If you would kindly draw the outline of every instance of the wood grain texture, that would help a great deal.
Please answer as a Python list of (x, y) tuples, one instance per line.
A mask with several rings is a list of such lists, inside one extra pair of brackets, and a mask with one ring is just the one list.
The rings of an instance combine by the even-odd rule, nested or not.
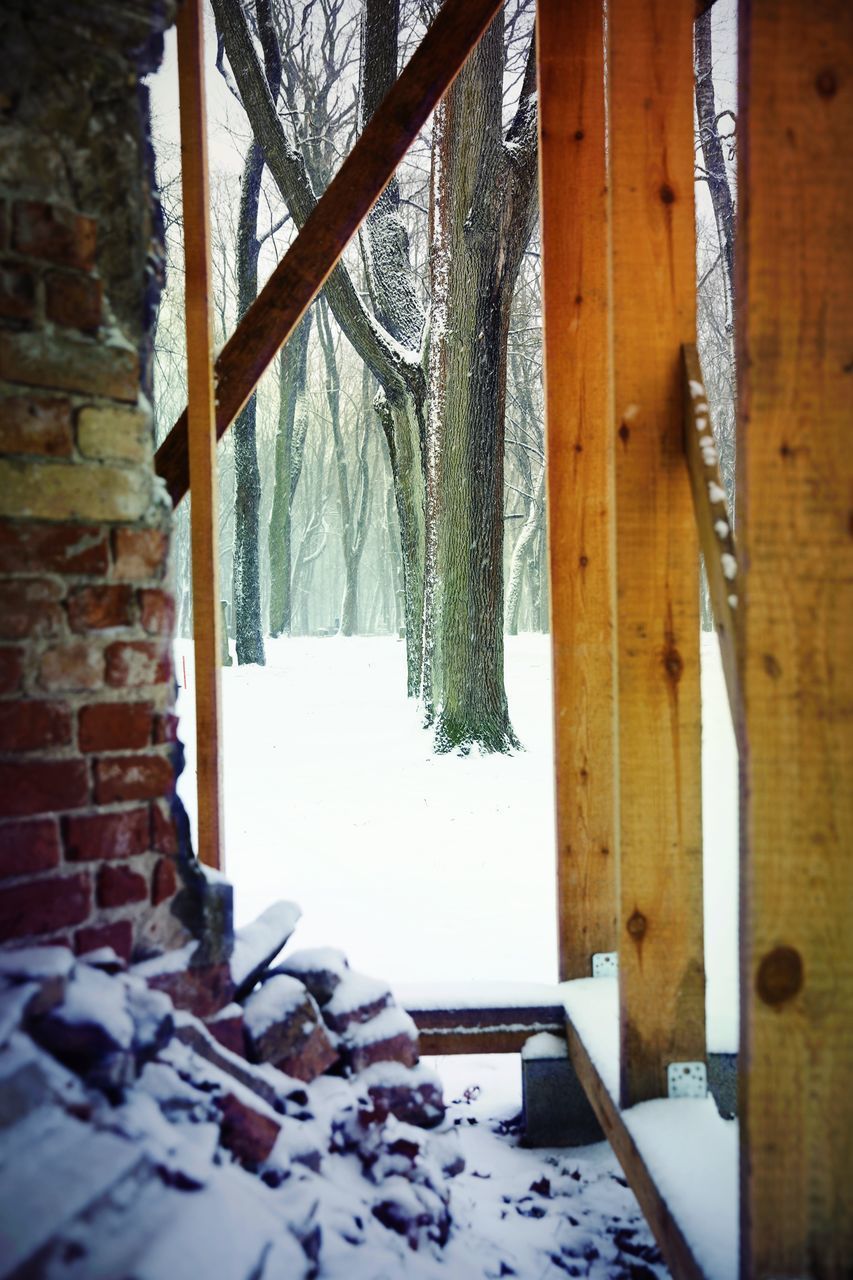
[(188, 405), (187, 426), (189, 475), (193, 486), (191, 534), (195, 660), (198, 807), (198, 856), (202, 862), (218, 870), (223, 868), (220, 733), (220, 624), (215, 416), (212, 366), (213, 358), (211, 265), (210, 260), (209, 202), (203, 58), (204, 54), (202, 0), (186, 0), (178, 16), (179, 87), (180, 97), (183, 219), (185, 231), (185, 266)]
[(540, 108), (540, 172), (552, 651), (554, 690), (560, 980), (590, 976), (592, 954), (616, 950), (615, 601), (612, 385), (610, 380), (608, 214), (606, 189), (603, 7), (600, 0), (538, 0), (537, 25)]
[[(503, 0), (446, 0), (420, 45), (303, 226), (299, 234), (216, 360), (216, 433), (220, 438), (249, 398), (257, 383), (303, 315), (436, 105), (499, 8)], [(158, 449), (155, 461), (158, 474), (163, 477), (175, 505), (188, 489), (186, 417), (184, 413)]]
[(695, 341), (695, 249), (693, 183), (692, 5), (683, 0), (610, 0), (608, 76), (611, 182), (613, 349), (616, 472), (620, 857), (618, 910), (622, 1106), (665, 1094), (667, 1063), (705, 1058), (701, 838), (698, 543), (683, 445), (681, 346)]
[(703, 554), (711, 602), (720, 648), (732, 719), (736, 729), (740, 722), (740, 705), (738, 659), (739, 632), (737, 554), (732, 524), (719, 464), (719, 457), (713, 436), (701, 368), (696, 347), (691, 343), (683, 347), (684, 400), (684, 440), (700, 546)]
[(501, 1027), (452, 1031), (436, 1031), (428, 1028), (418, 1033), (419, 1050), (422, 1055), (449, 1056), (480, 1054), (497, 1054), (520, 1053), (529, 1038), (543, 1030), (555, 1035), (561, 1035), (561, 1028), (548, 1026), (516, 1029), (509, 1029)]
[(673, 1276), (678, 1280), (705, 1280), (705, 1276), (677, 1222), (660, 1192), (633, 1138), (626, 1127), (619, 1111), (591, 1060), (581, 1039), (571, 1022), (567, 1019), (566, 1034), (570, 1059), (605, 1135), (618, 1159)]
[(853, 468), (853, 8), (847, 0), (778, 0), (773, 5), (740, 4), (739, 240), (738, 245), (738, 534), (743, 560), (743, 754), (741, 790), (741, 1084), (742, 1276), (848, 1278), (853, 1260), (853, 969), (850, 916), (853, 899)]

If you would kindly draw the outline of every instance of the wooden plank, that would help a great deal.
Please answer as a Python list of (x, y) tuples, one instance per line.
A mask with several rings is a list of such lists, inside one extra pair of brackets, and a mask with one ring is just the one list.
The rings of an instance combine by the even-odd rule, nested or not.
[(684, 441), (700, 545), (703, 554), (733, 723), (736, 727), (740, 724), (738, 661), (738, 602), (737, 555), (731, 516), (729, 512), (719, 462), (719, 457), (710, 424), (709, 410), (697, 349), (692, 343), (683, 347), (684, 397)]
[(848, 0), (779, 0), (771, 5), (740, 5), (739, 232), (737, 259), (739, 424), (738, 456), (739, 544), (742, 548), (744, 750), (741, 798), (741, 1080), (742, 1272), (748, 1277), (849, 1277), (853, 1247), (853, 949), (849, 914), (853, 901), (853, 541), (851, 535), (853, 378), (853, 9)]
[(512, 1029), (497, 1027), (478, 1030), (436, 1031), (428, 1028), (419, 1032), (419, 1050), (422, 1055), (449, 1056), (480, 1054), (497, 1054), (520, 1053), (529, 1038), (543, 1030), (555, 1035), (562, 1035), (562, 1027), (545, 1026), (528, 1028)]
[(567, 1019), (566, 1034), (570, 1059), (605, 1135), (621, 1165), (672, 1274), (680, 1280), (705, 1280), (704, 1272), (696, 1260), (690, 1246), (666, 1201), (661, 1195), (647, 1165), (626, 1126), (619, 1109), (607, 1089), (571, 1021)]
[(561, 980), (590, 976), (592, 954), (616, 950), (615, 602), (612, 386), (610, 378), (608, 216), (606, 187), (603, 6), (600, 0), (539, 0), (537, 22), (539, 92), (543, 315), (547, 431), (551, 623), (554, 691), (559, 959)]
[(667, 1063), (705, 1059), (703, 930), (702, 925), (698, 543), (683, 449), (681, 345), (695, 341), (695, 266), (693, 172), (692, 6), (684, 0), (611, 0), (609, 5), (608, 72), (611, 186), (613, 351), (616, 451), (620, 857), (618, 914), (621, 1009), (621, 1105), (666, 1094)]
[(532, 1028), (528, 1034), (543, 1030), (562, 1031), (564, 1016), (562, 1004), (535, 1006), (500, 1006), (474, 1009), (468, 1008), (422, 1009), (407, 1003), (405, 1008), (420, 1029), (435, 1031), (447, 1031), (468, 1030), (475, 1032), (485, 1029), (525, 1027)]
[(195, 663), (198, 814), (198, 856), (203, 863), (220, 870), (223, 866), (222, 846), (221, 764), (219, 748), (220, 724), (220, 625), (215, 415), (212, 365), (213, 341), (211, 314), (212, 293), (209, 224), (209, 196), (205, 114), (203, 18), (201, 0), (186, 0), (178, 15), (178, 37), (185, 273), (188, 382), (188, 465), (193, 488), (191, 537)]
[[(290, 336), (436, 105), (460, 69), (504, 0), (446, 0), (419, 46), (265, 286), (243, 318), (216, 361), (217, 394), (216, 421), (217, 438), (223, 434), (249, 398), (267, 367)], [(157, 473), (164, 478), (175, 505), (188, 489), (186, 414), (183, 414), (159, 448), (155, 460)]]

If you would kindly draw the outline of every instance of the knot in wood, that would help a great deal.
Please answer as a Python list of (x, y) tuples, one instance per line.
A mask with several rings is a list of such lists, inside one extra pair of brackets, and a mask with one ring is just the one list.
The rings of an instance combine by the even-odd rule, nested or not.
[(756, 985), (757, 992), (761, 1000), (770, 1006), (779, 1006), (794, 997), (802, 989), (804, 974), (802, 958), (795, 948), (781, 944), (766, 954), (761, 961), (757, 972)]
[(679, 681), (683, 672), (683, 661), (677, 649), (673, 647), (665, 650), (664, 657), (664, 666), (668, 676), (675, 684)]
[(635, 911), (627, 922), (627, 930), (630, 936), (636, 940), (643, 939), (647, 929), (647, 922), (645, 917), (640, 911)]
[(659, 193), (661, 201), (665, 204), (673, 204), (676, 199), (675, 193), (670, 185), (666, 183), (661, 185)]
[(834, 97), (837, 91), (837, 78), (834, 71), (829, 68), (824, 68), (817, 76), (815, 82), (815, 86), (818, 93), (822, 98), (829, 99)]

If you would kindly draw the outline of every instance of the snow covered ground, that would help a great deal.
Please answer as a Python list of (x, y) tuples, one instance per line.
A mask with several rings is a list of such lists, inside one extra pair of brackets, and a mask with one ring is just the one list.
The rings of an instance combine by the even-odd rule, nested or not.
[[(334, 945), (345, 951), (354, 967), (400, 984), (458, 979), (556, 982), (550, 643), (546, 636), (507, 637), (506, 675), (512, 719), (526, 750), (511, 757), (435, 756), (415, 706), (404, 698), (404, 647), (392, 638), (281, 639), (267, 642), (267, 666), (223, 670), (226, 870), (235, 887), (237, 923), (246, 923), (277, 898), (294, 899), (304, 909), (296, 940), (298, 946)], [(737, 836), (736, 757), (715, 635), (703, 635), (703, 734), (706, 952), (710, 1044), (716, 1050), (737, 1048)], [(176, 668), (182, 688), (178, 703), (188, 765), (178, 788), (194, 822), (196, 806), (192, 644), (184, 641), (176, 644)]]

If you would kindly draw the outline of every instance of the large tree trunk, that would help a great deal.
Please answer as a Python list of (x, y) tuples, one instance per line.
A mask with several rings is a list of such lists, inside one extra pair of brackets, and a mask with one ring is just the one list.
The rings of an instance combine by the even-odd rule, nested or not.
[(507, 147), (502, 142), (503, 21), (501, 16), (490, 27), (449, 92), (435, 116), (429, 422), (427, 459), (429, 672), (437, 749), (508, 751), (518, 744), (509, 719), (503, 672), (503, 542), (504, 430), (508, 331), (512, 292), (535, 212), (535, 150), (530, 145), (535, 74), (531, 55), (518, 114)]
[(272, 637), (291, 634), (292, 621), (292, 506), (301, 473), (305, 438), (308, 422), (306, 390), (307, 382), (307, 361), (312, 315), (309, 310), (282, 351), (279, 360), (279, 416), (275, 443), (274, 492), (268, 534), (270, 578), (269, 629)]
[[(233, 600), (238, 664), (265, 664), (265, 658), (261, 622), (259, 560), (259, 512), (261, 491), (256, 442), (256, 412), (257, 396), (255, 392), (235, 421), (233, 430), (235, 465), (235, 527), (233, 569)], [(262, 150), (253, 140), (249, 146), (243, 170), (237, 240), (238, 319), (242, 317), (257, 295), (257, 270), (260, 245), (257, 236), (258, 205), (264, 163)]]

